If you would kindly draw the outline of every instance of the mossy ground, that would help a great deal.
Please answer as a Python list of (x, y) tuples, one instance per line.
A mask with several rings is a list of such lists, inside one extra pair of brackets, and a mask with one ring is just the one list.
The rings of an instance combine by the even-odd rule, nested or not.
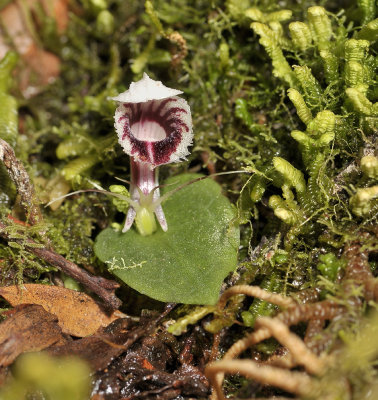
[[(67, 190), (90, 188), (95, 183), (105, 188), (117, 183), (116, 177), (129, 178), (129, 160), (117, 143), (113, 125), (114, 104), (106, 98), (124, 90), (144, 72), (168, 86), (183, 90), (192, 110), (195, 138), (193, 150), (188, 163), (161, 167), (162, 176), (171, 176), (185, 171), (218, 172), (247, 169), (251, 175), (232, 175), (219, 178), (224, 190), (237, 207), (242, 239), (239, 272), (232, 279), (238, 283), (259, 284), (285, 294), (322, 286), (324, 295), (336, 295), (340, 289), (334, 281), (346, 262), (342, 255), (351, 242), (365, 238), (361, 245), (368, 255), (371, 271), (375, 271), (377, 263), (377, 165), (378, 93), (376, 80), (378, 31), (374, 1), (285, 1), (281, 2), (237, 0), (219, 1), (157, 1), (151, 2), (113, 0), (101, 2), (88, 1), (72, 2), (69, 26), (63, 36), (58, 34), (51, 19), (46, 19), (39, 31), (41, 44), (60, 58), (62, 71), (57, 80), (30, 99), (23, 99), (14, 84), (12, 93), (17, 100), (22, 132), (16, 139), (16, 154), (25, 164), (41, 199), (50, 199), (59, 183)], [(93, 239), (99, 231), (122, 217), (109, 199), (91, 193), (69, 198), (55, 210), (44, 208), (44, 226), (49, 228), (49, 238), (57, 251), (78, 264), (91, 264), (97, 274), (104, 274), (104, 267), (93, 255)], [(26, 252), (22, 246), (11, 248), (1, 240), (0, 255), (3, 281), (48, 282), (51, 278), (51, 269)], [(233, 317), (213, 319), (209, 330), (214, 332), (225, 326), (242, 311), (242, 320), (246, 327), (251, 326), (258, 315), (271, 315), (276, 309), (254, 302), (247, 311), (246, 304), (234, 301)], [(6, 220), (9, 213), (22, 219), (13, 187), (4, 178), (1, 182), (0, 206), (1, 218)], [(22, 232), (38, 240), (38, 228), (26, 229)], [(144, 309), (143, 298), (138, 300)]]

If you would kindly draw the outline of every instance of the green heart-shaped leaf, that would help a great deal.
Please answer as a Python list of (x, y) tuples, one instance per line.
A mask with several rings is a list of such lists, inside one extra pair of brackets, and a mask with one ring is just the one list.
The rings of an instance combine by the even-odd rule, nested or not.
[[(165, 201), (163, 207), (168, 224), (168, 232), (163, 232), (160, 228), (150, 236), (141, 236), (134, 228), (124, 234), (109, 228), (100, 233), (96, 239), (95, 252), (100, 259), (107, 263), (111, 272), (137, 291), (160, 301), (193, 304), (215, 304), (218, 298), (220, 287), (227, 274), (236, 268), (239, 242), (239, 228), (233, 224), (234, 214), (232, 207), (227, 198), (222, 195), (220, 186), (211, 179), (206, 179), (184, 187)], [(167, 191), (201, 175), (185, 174), (168, 179), (165, 183), (173, 185), (163, 188)]]

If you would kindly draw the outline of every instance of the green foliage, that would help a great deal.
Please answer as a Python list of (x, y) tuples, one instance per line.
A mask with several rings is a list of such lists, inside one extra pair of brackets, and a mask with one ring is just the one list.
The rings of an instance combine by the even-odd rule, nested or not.
[(6, 246), (0, 245), (0, 256), (2, 271), (0, 278), (2, 283), (15, 284), (22, 284), (26, 280), (30, 279), (34, 281), (39, 282), (43, 280), (43, 274), (50, 271), (54, 271), (55, 269), (31, 254), (26, 250), (26, 246), (31, 244), (26, 242), (31, 238), (36, 241), (32, 246), (36, 248), (41, 248), (45, 247), (41, 233), (46, 230), (46, 224), (41, 223), (31, 226), (21, 223), (10, 217), (5, 219), (6, 225), (4, 230), (10, 239), (17, 240), (8, 243)]
[(82, 360), (75, 358), (69, 358), (55, 359), (43, 353), (29, 353), (21, 356), (17, 360), (14, 373), (16, 378), (1, 388), (0, 395), (1, 400), (28, 399), (32, 396), (36, 399), (43, 399), (48, 398), (56, 400), (86, 400), (90, 394), (90, 371), (87, 365)]
[(328, 368), (319, 384), (317, 392), (319, 398), (323, 398), (328, 395), (335, 399), (340, 399), (345, 398), (345, 386), (340, 385), (340, 377), (347, 377), (348, 381), (353, 383), (354, 392), (353, 398), (357, 399), (377, 397), (378, 393), (374, 367), (377, 355), (377, 344), (378, 316), (376, 312), (372, 312), (359, 326), (359, 330), (340, 331), (339, 334), (345, 345), (344, 350), (339, 354), (335, 363), (332, 367)]
[(252, 20), (264, 23), (268, 23), (281, 22), (288, 20), (292, 17), (292, 11), (288, 10), (282, 10), (274, 12), (265, 13), (258, 9), (253, 7), (254, 8), (250, 8), (245, 11), (245, 15)]
[[(291, 39), (285, 36), (281, 28), (279, 34), (275, 34), (268, 16), (255, 7), (244, 14), (258, 22), (251, 25), (252, 29), (260, 36), (260, 42), (264, 47), (272, 62), (273, 74), (285, 84), (290, 86), (287, 93), (296, 110), (299, 118), (306, 127), (305, 131), (297, 128), (291, 130), (291, 136), (297, 143), (302, 159), (303, 167), (297, 168), (284, 157), (272, 157), (273, 168), (267, 175), (282, 191), (282, 197), (276, 194), (270, 196), (269, 205), (274, 211), (275, 215), (291, 228), (286, 238), (286, 245), (291, 247), (296, 236), (316, 231), (316, 220), (320, 221), (325, 213), (333, 215), (336, 221), (345, 209), (345, 201), (338, 194), (339, 190), (334, 184), (335, 171), (329, 175), (329, 169), (335, 156), (351, 150), (357, 155), (358, 147), (362, 145), (362, 138), (355, 134), (362, 127), (366, 131), (365, 135), (371, 135), (377, 129), (376, 104), (369, 98), (374, 99), (372, 88), (376, 66), (376, 60), (370, 50), (370, 42), (360, 38), (367, 32), (365, 27), (354, 33), (355, 38), (349, 38), (347, 29), (334, 26), (335, 16), (330, 15), (322, 6), (309, 7), (306, 22), (293, 22), (289, 24)], [(371, 217), (375, 209), (375, 186), (368, 188), (359, 189), (350, 200), (350, 206), (355, 215)], [(238, 98), (238, 105), (243, 104), (238, 110), (238, 114), (247, 126), (252, 126), (251, 116), (247, 113), (245, 105)], [(252, 198), (259, 200), (264, 189), (258, 190), (255, 183), (249, 187)], [(364, 3), (359, 5), (366, 13), (370, 6)], [(343, 52), (345, 61), (340, 61), (340, 53)], [(366, 170), (366, 166), (362, 162), (361, 169)], [(372, 165), (370, 175), (374, 174)], [(298, 159), (293, 162), (298, 166)], [(293, 187), (297, 193), (291, 192)]]
[[(121, 199), (114, 197), (112, 197), (112, 201), (117, 210), (118, 211), (123, 213), (126, 214), (129, 207), (128, 203), (124, 201)], [(110, 192), (123, 195), (123, 196), (130, 197), (129, 191), (127, 190), (125, 186), (121, 185), (111, 185), (109, 188)]]
[[(242, 312), (242, 318), (245, 326), (253, 327), (255, 322), (258, 317), (263, 316), (270, 316), (276, 312), (277, 307), (271, 303), (264, 301), (260, 299), (254, 299), (251, 305), (247, 311)], [(270, 292), (277, 293), (281, 291), (283, 287), (281, 279), (278, 272), (274, 271), (267, 277), (262, 281), (260, 287)]]
[(298, 115), (302, 122), (308, 125), (312, 119), (312, 114), (310, 110), (307, 106), (302, 95), (295, 89), (291, 87), (288, 91), (288, 96), (290, 100), (291, 100), (295, 107)]
[(96, 21), (96, 26), (98, 30), (98, 32), (102, 35), (110, 35), (113, 33), (114, 29), (114, 17), (109, 10), (102, 10), (98, 15)]
[(0, 102), (1, 106), (0, 119), (0, 138), (8, 142), (10, 145), (14, 146), (16, 142), (18, 118), (17, 107), (17, 101), (9, 92), (12, 80), (11, 74), (17, 62), (18, 58), (17, 54), (13, 52), (8, 52), (0, 62)]
[(323, 7), (317, 6), (313, 6), (308, 9), (308, 22), (311, 33), (314, 41), (318, 47), (319, 50), (323, 50), (328, 48), (330, 46), (330, 42), (333, 35), (333, 29), (332, 31), (331, 21), (326, 11)]
[(168, 327), (168, 331), (174, 335), (180, 335), (186, 332), (188, 325), (197, 323), (199, 321), (204, 317), (209, 314), (215, 311), (215, 306), (205, 306), (203, 307), (197, 307), (193, 309), (184, 316), (176, 321)]
[[(53, 241), (55, 250), (69, 259), (80, 264), (90, 264), (94, 262), (92, 231), (94, 224), (102, 221), (106, 214), (109, 213), (109, 205), (107, 200), (103, 195), (100, 199), (97, 194), (80, 195), (77, 200), (68, 199), (56, 210), (52, 212), (49, 218), (50, 225), (49, 228), (49, 238)], [(110, 215), (114, 215), (110, 211)]]
[(357, 4), (359, 5), (361, 16), (362, 16), (361, 21), (364, 25), (365, 24), (372, 20), (376, 15), (376, 2), (373, 0), (357, 0)]
[(297, 21), (289, 24), (289, 28), (292, 40), (293, 43), (296, 48), (302, 51), (306, 50), (311, 46), (312, 40), (311, 32), (309, 26), (305, 23)]
[(289, 64), (284, 56), (281, 46), (282, 46), (282, 36), (273, 31), (270, 27), (264, 24), (255, 22), (251, 24), (251, 28), (261, 37), (260, 42), (265, 48), (268, 54), (272, 58), (273, 71), (273, 75), (284, 80), (288, 83), (289, 86), (296, 86), (297, 83), (296, 78)]
[(358, 33), (357, 38), (359, 39), (368, 40), (372, 42), (376, 41), (378, 38), (378, 18), (374, 20), (363, 26), (360, 32)]
[(378, 179), (378, 157), (376, 157), (372, 155), (369, 155), (362, 157), (360, 163), (362, 172), (368, 177), (374, 179)]
[(68, 181), (81, 182), (83, 176), (87, 174), (90, 169), (112, 153), (115, 140), (114, 135), (108, 135), (104, 137), (91, 137), (86, 133), (87, 126), (81, 126), (75, 122), (71, 127), (64, 123), (58, 128), (54, 129), (56, 133), (65, 138), (57, 147), (56, 152), (56, 156), (60, 159), (64, 160), (71, 159), (61, 170), (61, 175)]

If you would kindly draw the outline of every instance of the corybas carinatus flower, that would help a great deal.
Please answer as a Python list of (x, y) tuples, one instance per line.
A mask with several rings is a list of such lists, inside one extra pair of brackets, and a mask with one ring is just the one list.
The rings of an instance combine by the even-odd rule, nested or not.
[(188, 103), (183, 99), (176, 96), (184, 92), (166, 87), (159, 81), (154, 81), (145, 73), (140, 81), (131, 83), (128, 90), (111, 99), (121, 103), (115, 113), (115, 127), (119, 141), (124, 150), (131, 158), (131, 181), (130, 190), (131, 200), (135, 203), (128, 210), (124, 227), (122, 232), (128, 231), (135, 220), (138, 231), (144, 236), (152, 234), (156, 229), (155, 214), (163, 231), (167, 231), (168, 227), (161, 203), (158, 179), (158, 165), (183, 161), (189, 153), (188, 148), (192, 143), (193, 138), (191, 113)]

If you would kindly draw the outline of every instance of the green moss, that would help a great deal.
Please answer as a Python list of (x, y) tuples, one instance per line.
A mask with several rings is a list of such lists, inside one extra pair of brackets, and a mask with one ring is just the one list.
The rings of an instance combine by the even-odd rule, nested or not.
[(321, 263), (319, 263), (317, 267), (318, 269), (324, 277), (334, 282), (336, 278), (338, 273), (341, 268), (345, 267), (345, 263), (344, 260), (340, 260), (332, 253), (328, 253), (319, 256), (319, 261), (320, 259)]
[[(17, 104), (22, 106), (24, 135), (17, 135), (16, 125), (9, 122), (18, 156), (22, 159), (35, 182), (46, 188), (55, 178), (62, 181), (64, 175), (72, 189), (84, 189), (96, 186), (108, 187), (117, 183), (115, 177), (129, 179), (129, 161), (118, 145), (113, 126), (114, 104), (106, 99), (125, 89), (145, 71), (168, 86), (183, 90), (192, 110), (195, 138), (193, 151), (188, 163), (161, 167), (161, 174), (168, 176), (214, 165), (217, 171), (248, 169), (252, 175), (231, 175), (218, 178), (225, 192), (237, 207), (237, 221), (241, 224), (242, 244), (239, 269), (229, 280), (233, 283), (258, 284), (271, 281), (273, 275), (280, 282), (279, 291), (287, 294), (317, 285), (319, 268), (326, 279), (332, 280), (339, 265), (339, 254), (348, 242), (359, 239), (362, 230), (371, 230), (377, 216), (377, 170), (375, 149), (378, 124), (377, 58), (378, 22), (374, 0), (335, 2), (286, 1), (281, 4), (267, 0), (245, 1), (196, 0), (192, 2), (156, 0), (149, 2), (113, 0), (109, 2), (84, 1), (81, 13), (72, 13), (66, 34), (61, 38), (47, 19), (38, 33), (43, 44), (58, 55), (62, 62), (62, 73), (56, 81), (30, 100), (22, 99), (17, 90), (1, 89), (14, 112)], [(77, 262), (101, 265), (92, 255), (94, 233), (122, 219), (117, 213), (123, 207), (99, 195), (83, 194), (68, 199), (56, 210), (43, 209), (45, 223), (49, 228), (49, 238), (60, 253)], [(47, 265), (34, 265), (37, 261), (21, 248), (10, 248), (0, 241), (0, 257), (8, 268), (17, 265), (17, 278), (43, 279)], [(206, 322), (207, 329), (213, 333), (234, 323), (246, 308), (242, 296), (230, 300), (226, 313)], [(14, 189), (2, 179), (6, 172), (0, 169), (0, 207), (2, 221), (11, 212), (17, 213)], [(210, 308), (186, 308), (175, 326), (179, 332), (214, 311)], [(187, 48), (187, 54), (168, 35), (179, 31)], [(16, 228), (13, 233), (42, 240), (36, 233)], [(27, 276), (27, 265), (32, 266), (35, 276)], [(374, 246), (367, 243), (367, 252)], [(181, 56), (177, 64), (171, 62)]]
[[(258, 317), (263, 316), (271, 316), (277, 311), (277, 307), (271, 303), (269, 303), (260, 299), (254, 299), (251, 305), (247, 311), (242, 312), (241, 316), (243, 320), (244, 325), (249, 327), (253, 327), (255, 322)], [(283, 286), (279, 274), (276, 272), (274, 272), (264, 279), (260, 285), (260, 287), (270, 292), (276, 293), (281, 291)]]

